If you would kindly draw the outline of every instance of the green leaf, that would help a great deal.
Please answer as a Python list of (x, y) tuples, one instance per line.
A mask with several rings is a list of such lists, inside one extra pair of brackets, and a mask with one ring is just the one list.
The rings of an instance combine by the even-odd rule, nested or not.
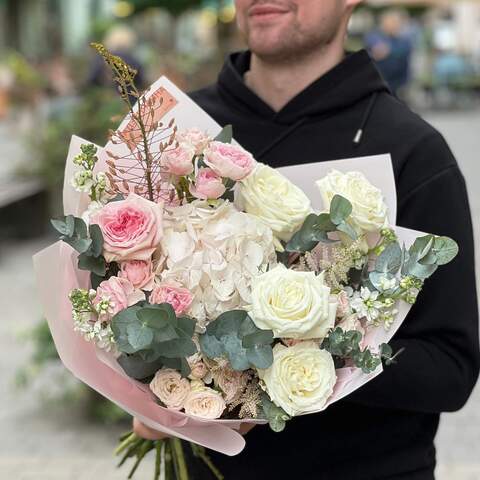
[(71, 236), (74, 234), (75, 230), (75, 217), (72, 215), (68, 215), (65, 219), (66, 229), (67, 233), (66, 234), (67, 236)]
[[(328, 243), (333, 243), (333, 241), (328, 238), (327, 231), (323, 230), (324, 227), (330, 226), (322, 215), (318, 216), (314, 214), (309, 214), (305, 220), (301, 228), (291, 239), (287, 244), (285, 248), (287, 252), (299, 252), (303, 253), (312, 250), (319, 242)], [(336, 229), (334, 224), (331, 232)], [(319, 220), (320, 216), (323, 219)]]
[(99, 276), (105, 276), (106, 272), (106, 265), (105, 260), (102, 255), (102, 257), (94, 258), (96, 257), (89, 256), (84, 253), (78, 256), (78, 268), (82, 270), (86, 270), (94, 273)]
[(91, 272), (90, 276), (91, 286), (92, 289), (96, 290), (100, 284), (101, 283), (105, 280), (105, 277), (94, 274), (96, 273)]
[(165, 367), (174, 369), (180, 371), (181, 375), (184, 377), (188, 377), (188, 376), (191, 372), (191, 370), (187, 361), (183, 358), (161, 358), (162, 362)]
[(330, 218), (332, 222), (336, 225), (338, 225), (345, 221), (350, 215), (352, 212), (352, 205), (349, 200), (339, 195), (335, 195), (332, 200), (330, 206)]
[(410, 258), (411, 261), (417, 262), (426, 256), (429, 252), (433, 245), (434, 239), (434, 235), (427, 235), (422, 237), (418, 237), (412, 245), (409, 250)]
[(117, 361), (129, 377), (139, 380), (143, 380), (152, 376), (159, 370), (161, 369), (164, 364), (163, 359), (158, 359), (153, 362), (146, 362), (139, 354), (129, 355), (121, 354)]
[(179, 330), (182, 334), (184, 336), (191, 338), (193, 337), (195, 331), (195, 327), (196, 323), (194, 319), (187, 317), (182, 317), (178, 318), (178, 325), (177, 330)]
[(66, 236), (70, 236), (73, 232), (71, 234), (65, 220), (64, 216), (63, 219), (51, 219), (50, 222), (51, 224), (54, 228), (56, 230), (62, 235)]
[(102, 232), (100, 228), (97, 224), (91, 224), (89, 227), (89, 232), (92, 243), (91, 246), (91, 252), (94, 257), (98, 257), (102, 254), (103, 250), (103, 243), (104, 241)]
[(79, 237), (82, 238), (87, 238), (88, 236), (87, 231), (87, 227), (83, 219), (78, 217), (73, 217), (74, 219), (74, 235)]
[(246, 311), (238, 310), (222, 313), (214, 322), (211, 322), (208, 326), (205, 334), (200, 336), (200, 345), (203, 352), (207, 357), (212, 359), (226, 356), (234, 370), (243, 371), (253, 367), (260, 368), (268, 368), (273, 361), (273, 356), (271, 344), (273, 343), (273, 332), (258, 329)]
[(128, 324), (126, 329), (127, 337), (128, 341), (132, 348), (135, 352), (141, 350), (145, 349), (150, 346), (152, 342), (154, 337), (154, 333), (152, 329), (145, 325), (139, 322), (133, 322)]
[(253, 345), (252, 347), (247, 349), (246, 355), (249, 363), (256, 366), (256, 368), (262, 369), (266, 369), (270, 367), (273, 363), (273, 351), (270, 345)]
[(337, 226), (332, 222), (330, 218), (330, 214), (326, 213), (321, 213), (323, 214), (318, 215), (314, 224), (313, 227), (314, 230), (318, 230), (326, 232), (332, 232), (336, 230)]
[[(149, 306), (144, 308), (143, 308), (137, 312), (138, 319), (147, 325), (151, 328), (155, 330), (163, 329), (169, 326), (174, 327), (176, 326), (176, 317), (173, 311), (173, 318), (172, 318), (169, 310), (167, 307), (163, 308), (154, 308)], [(167, 305), (166, 303), (161, 305)]]
[(270, 330), (260, 330), (250, 334), (248, 334), (243, 337), (242, 344), (244, 348), (252, 347), (258, 345), (271, 345), (274, 340), (273, 332)]
[(402, 264), (402, 251), (399, 244), (395, 241), (387, 246), (376, 260), (375, 269), (377, 272), (390, 273), (394, 274), (398, 272)]
[(115, 315), (113, 317), (111, 321), (111, 327), (117, 347), (121, 352), (130, 354), (135, 352), (135, 350), (131, 345), (129, 341), (127, 329), (129, 324), (138, 323), (138, 318), (136, 314), (141, 307), (137, 306), (132, 306), (122, 310)]
[(351, 225), (344, 221), (337, 225), (337, 230), (348, 235), (352, 240), (356, 240), (358, 237), (357, 233), (353, 228)]
[(233, 130), (232, 125), (226, 125), (221, 131), (215, 138), (214, 140), (220, 142), (227, 143), (231, 143), (233, 138)]
[(452, 239), (448, 237), (436, 237), (434, 243), (434, 247), (433, 247), (437, 257), (437, 265), (443, 265), (447, 264), (453, 260), (457, 256), (459, 252), (459, 247), (457, 243)]
[(197, 348), (195, 344), (191, 339), (185, 338), (178, 338), (168, 341), (162, 342), (155, 346), (155, 351), (164, 357), (168, 358), (172, 358), (189, 357), (197, 352)]
[(202, 351), (208, 358), (213, 359), (222, 357), (224, 353), (224, 348), (222, 342), (212, 335), (204, 334), (199, 337), (200, 347)]
[(64, 242), (68, 244), (73, 248), (79, 253), (82, 254), (86, 253), (89, 249), (92, 243), (92, 240), (88, 238), (83, 238), (77, 237), (73, 236), (75, 237), (68, 237), (64, 238)]
[(408, 274), (422, 280), (430, 277), (437, 269), (439, 265), (424, 265), (420, 263), (415, 263), (409, 267)]
[(279, 432), (283, 431), (286, 425), (286, 421), (290, 420), (290, 416), (281, 408), (275, 405), (270, 399), (266, 393), (261, 393), (261, 402), (262, 406), (263, 414), (266, 420), (268, 420), (270, 428), (275, 432)]

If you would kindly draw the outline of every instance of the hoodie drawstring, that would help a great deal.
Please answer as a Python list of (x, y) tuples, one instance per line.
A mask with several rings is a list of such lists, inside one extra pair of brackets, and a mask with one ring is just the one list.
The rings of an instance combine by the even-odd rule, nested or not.
[(377, 100), (378, 96), (378, 92), (374, 92), (370, 98), (369, 102), (365, 111), (363, 115), (361, 123), (359, 129), (358, 129), (354, 138), (353, 143), (358, 146), (361, 142), (363, 137), (364, 130)]

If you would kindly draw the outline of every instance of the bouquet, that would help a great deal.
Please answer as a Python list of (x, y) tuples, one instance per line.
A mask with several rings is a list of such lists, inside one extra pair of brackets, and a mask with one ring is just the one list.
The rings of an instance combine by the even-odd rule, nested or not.
[(62, 361), (77, 377), (151, 427), (171, 435), (171, 439), (152, 442), (126, 433), (117, 450), (124, 460), (136, 458), (129, 478), (150, 449), (156, 451), (155, 478), (189, 478), (181, 439), (190, 441), (193, 454), (204, 460), (218, 478), (222, 478), (205, 453), (204, 446), (231, 455), (239, 454), (246, 442), (237, 431), (243, 423), (267, 424), (279, 433), (294, 416), (318, 413), (378, 375), (396, 357), (387, 343), (400, 326), (429, 276), (456, 256), (459, 250), (454, 240), (395, 227), (395, 187), (389, 155), (274, 169), (258, 162), (232, 138), (232, 127), (222, 128), (164, 77), (142, 94), (135, 88), (135, 70), (97, 44), (96, 48), (113, 71), (116, 85), (130, 112), (103, 149), (73, 136), (67, 161), (64, 194), (65, 217), (51, 221), (62, 240), (35, 256), (38, 283), (50, 328)]

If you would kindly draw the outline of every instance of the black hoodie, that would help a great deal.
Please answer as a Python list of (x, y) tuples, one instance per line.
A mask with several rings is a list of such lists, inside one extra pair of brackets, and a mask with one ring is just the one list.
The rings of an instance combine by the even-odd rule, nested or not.
[(244, 479), (312, 479), (357, 480), (396, 479), (423, 480), (432, 479), (435, 463), (434, 440), (441, 412), (458, 410), (465, 404), (475, 384), (479, 372), (478, 317), (474, 265), (474, 248), (470, 213), (464, 179), (450, 150), (440, 134), (391, 95), (367, 53), (362, 51), (347, 55), (343, 62), (309, 86), (278, 112), (272, 110), (243, 83), (243, 75), (249, 68), (250, 56), (248, 52), (234, 54), (227, 61), (215, 85), (191, 94), (192, 98), (221, 125), (233, 124), (235, 139), (261, 161), (274, 167), (388, 153), (392, 156), (398, 194), (398, 225), (453, 238), (460, 244), (460, 253), (454, 262), (442, 268), (427, 282), (417, 302), (391, 343), (394, 350), (406, 347), (397, 363), (353, 394), (319, 414), (298, 417), (288, 423), (285, 432), (276, 434), (266, 427), (257, 427), (247, 435), (247, 446), (241, 454), (233, 458), (211, 453), (227, 480)]

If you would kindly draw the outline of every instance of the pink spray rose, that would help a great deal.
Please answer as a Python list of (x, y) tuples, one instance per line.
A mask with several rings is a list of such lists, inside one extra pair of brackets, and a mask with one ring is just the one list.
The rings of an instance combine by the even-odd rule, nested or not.
[(190, 193), (196, 198), (205, 200), (210, 199), (217, 199), (225, 193), (226, 189), (220, 177), (210, 168), (200, 168), (195, 180), (195, 184), (190, 186)]
[(163, 204), (152, 202), (135, 194), (130, 194), (125, 200), (110, 202), (98, 212), (91, 217), (91, 222), (99, 225), (104, 238), (104, 255), (107, 262), (133, 260), (149, 260), (159, 244), (162, 234), (162, 222)]
[(181, 144), (185, 144), (193, 148), (196, 155), (201, 155), (206, 147), (208, 146), (212, 139), (207, 133), (197, 128), (191, 128), (179, 133), (178, 133), (176, 137), (177, 141)]
[(165, 151), (162, 156), (161, 162), (163, 167), (165, 167), (169, 173), (178, 176), (183, 176), (191, 174), (194, 170), (193, 159), (195, 152), (193, 148), (187, 145), (180, 144), (177, 148)]
[(146, 290), (152, 290), (154, 278), (153, 266), (151, 260), (131, 260), (120, 263), (120, 270), (119, 277), (128, 279), (132, 283), (135, 288)]
[(193, 297), (192, 293), (188, 289), (181, 287), (177, 282), (173, 282), (169, 283), (162, 283), (155, 286), (150, 296), (149, 301), (152, 304), (169, 303), (173, 308), (177, 316), (186, 312), (192, 303)]
[(256, 162), (251, 154), (239, 146), (215, 141), (210, 143), (209, 147), (204, 151), (204, 161), (217, 175), (237, 181), (242, 180), (250, 174), (254, 168)]
[(108, 280), (101, 282), (96, 291), (96, 296), (93, 301), (94, 306), (98, 306), (100, 302), (107, 300), (111, 303), (108, 312), (105, 312), (110, 319), (112, 317), (117, 313), (138, 302), (145, 299), (145, 294), (140, 290), (136, 290), (132, 284), (128, 279), (112, 276)]

